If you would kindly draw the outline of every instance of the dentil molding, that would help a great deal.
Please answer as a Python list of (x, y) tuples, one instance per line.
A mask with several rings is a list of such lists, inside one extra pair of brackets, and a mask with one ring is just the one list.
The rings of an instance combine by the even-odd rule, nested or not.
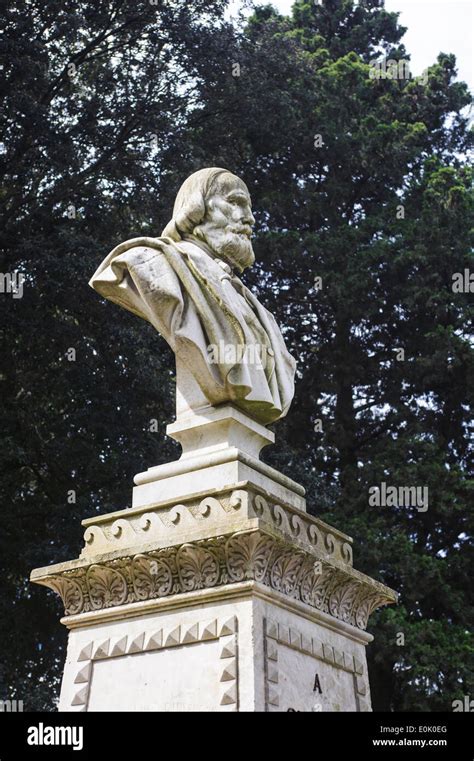
[(220, 647), (219, 658), (221, 662), (220, 677), (220, 705), (225, 706), (234, 711), (239, 711), (238, 656), (238, 624), (236, 615), (226, 619), (212, 619), (186, 626), (168, 627), (142, 631), (137, 634), (112, 637), (98, 640), (92, 640), (82, 647), (77, 657), (76, 670), (74, 681), (75, 688), (70, 701), (71, 711), (87, 711), (90, 693), (94, 662), (142, 653), (161, 651), (171, 648), (203, 642), (219, 640)]

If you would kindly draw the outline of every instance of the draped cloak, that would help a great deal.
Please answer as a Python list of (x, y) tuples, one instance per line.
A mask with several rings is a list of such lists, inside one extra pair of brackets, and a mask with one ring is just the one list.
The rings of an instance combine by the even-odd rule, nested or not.
[[(280, 330), (273, 316), (244, 285), (227, 263), (217, 258), (205, 244), (192, 236), (185, 236), (178, 242), (169, 237), (152, 238), (142, 237), (129, 240), (115, 247), (95, 272), (89, 283), (98, 293), (151, 323), (163, 336), (179, 359), (194, 377), (209, 403), (213, 405), (229, 402), (264, 424), (285, 416), (293, 398), (296, 363), (287, 350)], [(210, 349), (213, 345), (225, 350), (216, 352), (211, 360)], [(263, 362), (254, 361), (256, 347)], [(241, 352), (228, 351), (225, 347), (234, 347)]]

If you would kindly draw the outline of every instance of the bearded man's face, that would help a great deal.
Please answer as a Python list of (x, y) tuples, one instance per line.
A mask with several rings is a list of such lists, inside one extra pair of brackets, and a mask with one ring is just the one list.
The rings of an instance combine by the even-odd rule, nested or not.
[(251, 209), (250, 197), (246, 186), (241, 180), (230, 173), (227, 173), (218, 178), (214, 189), (206, 200), (206, 215), (203, 222), (192, 233), (207, 244), (215, 254), (240, 271), (252, 265), (255, 259), (251, 241), (252, 228), (255, 222)]

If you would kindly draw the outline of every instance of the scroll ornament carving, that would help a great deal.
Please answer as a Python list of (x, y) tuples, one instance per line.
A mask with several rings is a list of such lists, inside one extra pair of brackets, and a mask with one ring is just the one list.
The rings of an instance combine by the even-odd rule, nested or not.
[(299, 545), (303, 549), (313, 549), (322, 557), (342, 565), (352, 566), (352, 546), (343, 536), (336, 536), (331, 532), (330, 528), (310, 515), (300, 513), (289, 507), (273, 503), (265, 497), (248, 489), (235, 489), (218, 497), (209, 496), (192, 501), (187, 504), (179, 504), (161, 507), (146, 512), (137, 517), (133, 515), (126, 519), (121, 518), (109, 523), (88, 526), (84, 534), (85, 546), (81, 557), (87, 557), (127, 547), (139, 546), (143, 543), (165, 538), (173, 540), (177, 529), (194, 528), (200, 523), (207, 523), (221, 526), (225, 532), (225, 523), (230, 514), (245, 515), (250, 518), (256, 517)]

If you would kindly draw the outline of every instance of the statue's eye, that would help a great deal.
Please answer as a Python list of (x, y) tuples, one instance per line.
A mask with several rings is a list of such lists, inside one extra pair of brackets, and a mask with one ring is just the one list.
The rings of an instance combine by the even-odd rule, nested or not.
[(236, 206), (241, 206), (245, 203), (244, 199), (238, 196), (234, 197), (232, 197), (228, 198), (228, 202)]

